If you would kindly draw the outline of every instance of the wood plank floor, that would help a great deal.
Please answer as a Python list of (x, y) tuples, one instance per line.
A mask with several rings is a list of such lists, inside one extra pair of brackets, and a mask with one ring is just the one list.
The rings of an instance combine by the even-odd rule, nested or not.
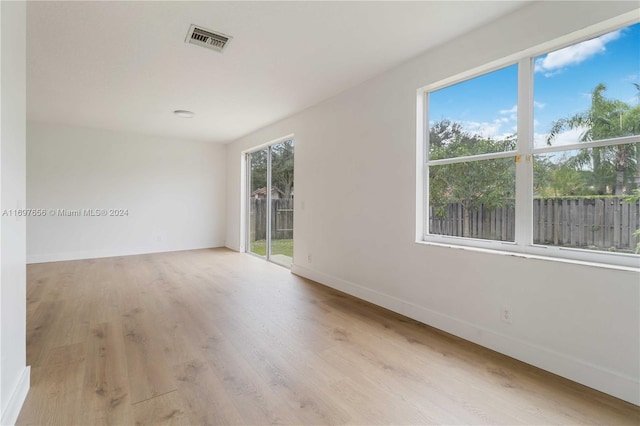
[(640, 425), (640, 408), (527, 365), (354, 298), (293, 275), (285, 269), (251, 256), (222, 249), (216, 249), (28, 265), (27, 357), (32, 369), (32, 386), (17, 423), (21, 425), (182, 424), (500, 424), (573, 424)]

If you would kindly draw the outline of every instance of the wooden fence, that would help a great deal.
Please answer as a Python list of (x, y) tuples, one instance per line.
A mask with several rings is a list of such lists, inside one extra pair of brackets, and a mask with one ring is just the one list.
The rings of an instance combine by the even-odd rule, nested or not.
[(515, 227), (515, 208), (508, 206), (490, 209), (483, 206), (479, 209), (470, 210), (469, 215), (469, 235), (464, 235), (465, 216), (462, 203), (450, 203), (445, 208), (444, 215), (440, 215), (434, 216), (433, 206), (431, 208), (429, 218), (429, 231), (433, 234), (453, 236), (464, 236), (475, 238), (508, 241), (514, 241)]
[[(271, 237), (273, 240), (286, 239), (293, 239), (293, 199), (273, 199), (271, 205), (271, 215), (272, 219), (271, 228)], [(267, 200), (252, 198), (250, 201), (250, 234), (251, 241), (263, 240), (266, 239), (267, 221)]]
[[(534, 243), (540, 244), (610, 250), (631, 251), (635, 249), (639, 239), (632, 234), (640, 227), (640, 202), (628, 203), (618, 198), (577, 198), (573, 199), (553, 198), (544, 199), (538, 198), (533, 200), (533, 229)], [(469, 233), (468, 237), (506, 241), (513, 241), (515, 230), (515, 211), (513, 205), (491, 209), (483, 207), (469, 211)], [(446, 206), (443, 217), (435, 216), (432, 207), (429, 216), (429, 227), (430, 233), (442, 235), (464, 236), (464, 211), (461, 203), (452, 203)]]

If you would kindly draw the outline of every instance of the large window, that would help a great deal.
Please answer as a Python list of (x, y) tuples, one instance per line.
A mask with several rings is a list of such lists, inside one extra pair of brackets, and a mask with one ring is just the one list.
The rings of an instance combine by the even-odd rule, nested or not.
[(640, 24), (635, 24), (554, 50), (515, 59), (510, 63), (466, 77), (429, 86), (420, 91), (423, 100), (418, 117), (424, 130), (423, 241), (488, 248), (628, 266), (640, 266), (640, 57)]

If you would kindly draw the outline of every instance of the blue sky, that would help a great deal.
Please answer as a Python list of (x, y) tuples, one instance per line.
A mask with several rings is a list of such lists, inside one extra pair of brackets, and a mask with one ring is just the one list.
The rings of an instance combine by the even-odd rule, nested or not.
[[(637, 89), (632, 83), (640, 83), (640, 23), (535, 58), (534, 89), (534, 118), (536, 146), (544, 145), (544, 137), (555, 119), (566, 117), (587, 110), (590, 104), (589, 94), (598, 83), (604, 83), (608, 89), (605, 95), (635, 105), (639, 102)], [(446, 118), (461, 122), (468, 131), (496, 138), (515, 132), (517, 93), (517, 66), (513, 65), (459, 84), (430, 93), (429, 113), (431, 122)], [(557, 144), (576, 142), (580, 131), (570, 131), (558, 137)]]

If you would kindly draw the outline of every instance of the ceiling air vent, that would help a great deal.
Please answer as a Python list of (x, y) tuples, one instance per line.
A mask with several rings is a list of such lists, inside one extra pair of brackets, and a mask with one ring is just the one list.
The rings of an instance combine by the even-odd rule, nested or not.
[(222, 52), (233, 37), (199, 27), (195, 25), (191, 25), (186, 37), (185, 42), (186, 42), (201, 46), (215, 51)]

